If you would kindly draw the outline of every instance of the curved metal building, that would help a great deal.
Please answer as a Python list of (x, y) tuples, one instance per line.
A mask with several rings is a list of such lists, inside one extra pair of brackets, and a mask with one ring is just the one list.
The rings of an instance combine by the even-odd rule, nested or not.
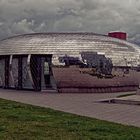
[(33, 89), (38, 91), (45, 90), (50, 88), (57, 89), (58, 83), (54, 76), (55, 70), (53, 70), (53, 67), (61, 67), (66, 65), (66, 58), (72, 59), (76, 63), (80, 62), (84, 64), (87, 63), (82, 59), (82, 54), (87, 54), (93, 55), (91, 54), (103, 55), (108, 58), (112, 61), (113, 66), (130, 67), (137, 67), (140, 63), (140, 47), (136, 45), (123, 40), (118, 39), (106, 36), (107, 35), (102, 35), (91, 33), (37, 33), (33, 34), (29, 34), (21, 35), (5, 39), (0, 42), (0, 86), (4, 88), (29, 89)]

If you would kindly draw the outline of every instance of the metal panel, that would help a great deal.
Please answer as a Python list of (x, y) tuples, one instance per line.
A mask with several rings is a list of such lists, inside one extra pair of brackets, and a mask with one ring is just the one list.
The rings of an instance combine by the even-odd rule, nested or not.
[(12, 64), (12, 71), (14, 82), (14, 87), (17, 88), (18, 88), (18, 58), (14, 58)]
[[(82, 52), (98, 52), (105, 53), (106, 57), (108, 57), (112, 58), (113, 64), (116, 65), (120, 65), (124, 66), (126, 65), (123, 61), (125, 57), (127, 60), (131, 58), (132, 65), (136, 65), (140, 64), (140, 47), (136, 45), (123, 40), (118, 39), (92, 33), (43, 33), (33, 34), (21, 35), (19, 36), (6, 39), (0, 42), (0, 55), (4, 55), (27, 54), (52, 54), (56, 57), (52, 61), (55, 63), (59, 57), (66, 54), (69, 55), (74, 55), (77, 57)], [(118, 62), (122, 62), (121, 64)]]
[(5, 83), (4, 88), (9, 88), (9, 78), (10, 76), (9, 71), (10, 67), (9, 63), (10, 59), (10, 56), (5, 56)]
[(0, 59), (0, 87), (4, 87), (5, 83), (5, 60), (4, 59)]
[(13, 55), (10, 55), (9, 66), (9, 87), (14, 88), (15, 88), (14, 80), (13, 73), (14, 71), (12, 69), (14, 66), (13, 62), (12, 64), (13, 59)]
[(18, 89), (22, 89), (22, 84), (23, 80), (22, 79), (23, 77), (22, 74), (23, 76), (22, 71), (22, 61), (23, 57), (22, 56), (18, 56)]
[(22, 88), (25, 89), (33, 89), (33, 81), (32, 81), (30, 76), (29, 73), (29, 57), (23, 57), (22, 62)]
[(41, 89), (41, 69), (42, 71), (41, 64), (41, 56), (36, 55), (32, 55), (31, 57), (30, 66), (31, 71), (31, 75), (33, 82), (35, 92), (36, 91), (40, 91)]

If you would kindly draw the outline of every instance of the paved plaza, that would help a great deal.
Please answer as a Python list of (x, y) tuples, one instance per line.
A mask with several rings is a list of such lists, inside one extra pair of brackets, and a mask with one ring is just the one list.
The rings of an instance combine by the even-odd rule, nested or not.
[[(44, 92), (39, 92), (41, 93), (29, 91), (24, 91), (6, 90), (2, 90), (1, 88), (0, 93), (0, 98), (16, 101), (23, 103), (25, 103), (39, 106), (44, 107), (52, 108), (53, 109), (76, 114), (84, 116), (86, 116), (99, 119), (123, 124), (127, 125), (131, 125), (140, 127), (140, 106), (138, 105), (117, 104), (112, 104), (97, 102), (100, 100), (108, 99), (110, 98), (114, 98), (120, 95), (127, 94), (125, 93), (118, 93), (92, 94), (58, 94), (54, 93), (48, 94)], [(130, 93), (134, 93), (136, 92), (132, 92)]]

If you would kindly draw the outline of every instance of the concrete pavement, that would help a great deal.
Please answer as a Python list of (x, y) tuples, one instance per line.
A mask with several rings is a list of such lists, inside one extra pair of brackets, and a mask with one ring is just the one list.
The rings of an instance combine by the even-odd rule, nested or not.
[(68, 112), (84, 116), (86, 116), (109, 121), (123, 124), (127, 125), (131, 125), (135, 126), (140, 127), (140, 106), (133, 105), (119, 104), (115, 104), (101, 103), (96, 101), (101, 100), (109, 98), (114, 98), (119, 95), (125, 94), (127, 93), (118, 93), (92, 94), (52, 94), (54, 93), (49, 94), (45, 93), (41, 93), (26, 91), (5, 90), (4, 90), (0, 89), (0, 98), (16, 101), (23, 103), (35, 105), (43, 107), (47, 107), (58, 110), (66, 112)]

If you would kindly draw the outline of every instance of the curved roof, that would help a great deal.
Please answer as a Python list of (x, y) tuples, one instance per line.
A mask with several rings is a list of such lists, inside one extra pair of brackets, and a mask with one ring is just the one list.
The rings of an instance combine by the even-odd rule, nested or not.
[(36, 33), (32, 34), (26, 34), (13, 37), (5, 39), (1, 41), (0, 42), (0, 55), (6, 55), (27, 54), (52, 54), (55, 56), (68, 54), (66, 55), (78, 55), (82, 52), (97, 52), (104, 53), (107, 57), (111, 57), (115, 64), (120, 63), (121, 63), (124, 58), (125, 61), (125, 59), (129, 60), (130, 59), (137, 62), (138, 63), (140, 55), (140, 47), (136, 45), (123, 40), (121, 40), (103, 35), (96, 34), (92, 33)]

